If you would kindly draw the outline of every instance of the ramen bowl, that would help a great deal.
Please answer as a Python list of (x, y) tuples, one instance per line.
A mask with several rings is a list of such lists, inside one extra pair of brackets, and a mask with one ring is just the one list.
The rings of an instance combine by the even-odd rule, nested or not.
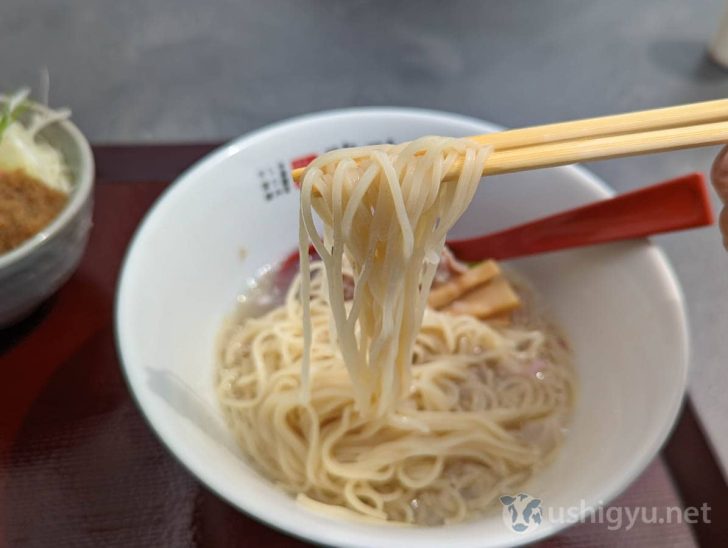
[[(523, 487), (522, 492), (541, 501), (542, 523), (530, 523), (524, 532), (513, 531), (510, 509), (500, 507), (462, 524), (434, 527), (404, 527), (331, 518), (300, 506), (251, 467), (228, 430), (215, 395), (215, 346), (223, 318), (234, 310), (236, 298), (261, 273), (288, 255), (297, 246), (298, 196), (289, 176), (290, 161), (344, 145), (406, 140), (427, 134), (463, 136), (498, 130), (496, 126), (474, 119), (432, 111), (376, 108), (335, 111), (296, 118), (244, 136), (208, 156), (183, 174), (147, 215), (128, 250), (118, 291), (116, 315), (117, 342), (127, 380), (142, 412), (167, 448), (202, 482), (241, 511), (290, 534), (327, 545), (410, 547), (497, 546), (531, 542), (552, 534), (583, 516), (588, 509), (609, 502), (635, 479), (656, 454), (674, 423), (686, 385), (688, 338), (684, 307), (679, 285), (663, 253), (646, 239), (547, 254), (509, 262), (511, 267), (529, 278), (572, 344), (580, 391), (566, 439), (555, 460)], [(499, 229), (612, 195), (608, 186), (580, 167), (563, 167), (486, 179), (450, 236), (468, 236)]]

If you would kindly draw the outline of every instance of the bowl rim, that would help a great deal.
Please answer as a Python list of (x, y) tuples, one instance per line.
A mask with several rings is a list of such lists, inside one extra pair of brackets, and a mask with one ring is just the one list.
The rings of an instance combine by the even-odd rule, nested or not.
[[(5, 253), (0, 254), (0, 270), (26, 258), (39, 248), (45, 245), (55, 237), (67, 223), (75, 217), (87, 201), (93, 188), (95, 165), (92, 150), (89, 142), (77, 126), (69, 119), (63, 119), (55, 122), (70, 138), (79, 150), (79, 159), (78, 172), (75, 178), (74, 187), (71, 191), (69, 199), (61, 211), (53, 218), (51, 222), (34, 235), (23, 242), (18, 246)], [(30, 102), (30, 108), (38, 112), (52, 112), (49, 108), (42, 104), (35, 102)], [(0, 96), (0, 104), (5, 100), (5, 96)]]
[[(293, 126), (361, 115), (434, 117), (491, 127), (496, 131), (504, 127), (479, 118), (440, 110), (405, 107), (368, 106), (327, 110), (300, 115), (269, 124), (235, 138), (204, 156), (181, 173), (160, 196), (148, 211), (134, 233), (124, 257), (118, 281), (114, 307), (115, 341), (122, 371), (133, 399), (141, 411), (143, 418), (174, 459), (215, 494), (244, 514), (289, 536), (324, 545), (363, 546), (361, 534), (344, 537), (328, 528), (308, 529), (286, 520), (286, 513), (275, 515), (257, 507), (251, 498), (246, 504), (230, 494), (230, 487), (216, 480), (185, 456), (185, 447), (175, 436), (171, 437), (144, 400), (144, 395), (138, 391), (128, 360), (130, 356), (124, 349), (125, 321), (122, 301), (129, 298), (126, 286), (136, 247), (140, 245), (141, 236), (149, 227), (157, 209), (185, 187), (190, 175), (200, 169), (219, 162), (269, 134)], [(495, 539), (488, 546), (512, 546), (532, 543), (549, 537), (584, 519), (590, 513), (589, 509), (612, 501), (631, 485), (658, 453), (672, 431), (686, 395), (690, 365), (690, 333), (684, 295), (674, 269), (662, 250), (644, 237), (638, 240), (645, 251), (650, 253), (660, 270), (659, 275), (671, 287), (681, 348), (680, 369), (674, 377), (679, 390), (669, 405), (660, 429), (654, 432), (654, 442), (632, 461), (631, 468), (619, 478), (605, 486), (601, 492), (585, 497), (589, 503), (574, 521), (553, 523), (548, 521), (535, 530), (521, 536)], [(617, 193), (595, 174), (580, 165), (560, 166), (578, 175), (580, 180), (604, 199), (613, 196)], [(481, 546), (483, 538), (475, 533), (450, 540), (453, 546)], [(392, 541), (397, 546), (406, 546), (398, 541)], [(372, 524), (379, 528), (387, 525)], [(424, 542), (428, 547), (436, 544)]]

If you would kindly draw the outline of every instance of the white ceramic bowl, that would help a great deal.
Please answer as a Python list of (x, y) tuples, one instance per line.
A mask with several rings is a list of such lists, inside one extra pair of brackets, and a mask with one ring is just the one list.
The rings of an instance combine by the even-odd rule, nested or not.
[[(11, 251), (0, 255), (0, 328), (9, 325), (23, 318), (59, 288), (77, 268), (85, 249), (91, 224), (94, 171), (93, 156), (89, 144), (78, 128), (69, 121), (62, 121), (50, 125), (40, 132), (39, 138), (47, 141), (61, 152), (71, 172), (72, 189), (68, 202), (56, 218), (38, 233)], [(43, 106), (35, 105), (31, 109), (42, 110)]]
[[(128, 382), (144, 415), (172, 453), (198, 478), (233, 505), (272, 526), (319, 543), (350, 546), (437, 547), (512, 545), (548, 536), (565, 525), (544, 511), (545, 522), (525, 534), (511, 532), (497, 508), (487, 517), (459, 525), (434, 528), (398, 527), (348, 522), (323, 517), (301, 507), (250, 468), (225, 426), (214, 392), (214, 344), (223, 316), (234, 308), (235, 298), (262, 267), (283, 259), (297, 244), (297, 191), (286, 192), (276, 177), (292, 158), (348, 143), (362, 144), (390, 139), (400, 141), (427, 134), (462, 136), (495, 130), (495, 126), (470, 118), (423, 110), (377, 108), (345, 110), (306, 116), (271, 126), (243, 137), (218, 150), (189, 170), (166, 192), (146, 218), (128, 252), (119, 286), (116, 316), (118, 344)], [(573, 344), (581, 389), (570, 433), (557, 459), (524, 489), (543, 500), (543, 510), (595, 505), (609, 501), (631, 483), (655, 455), (674, 423), (686, 385), (688, 335), (680, 288), (663, 254), (646, 240), (543, 255), (511, 263), (530, 278), (545, 299)], [(482, 184), (473, 203), (453, 232), (460, 236), (490, 231), (610, 195), (610, 190), (590, 173), (576, 166), (490, 178)]]

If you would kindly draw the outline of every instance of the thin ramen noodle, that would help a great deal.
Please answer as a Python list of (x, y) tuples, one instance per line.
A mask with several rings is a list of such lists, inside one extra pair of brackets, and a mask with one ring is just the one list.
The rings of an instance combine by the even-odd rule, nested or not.
[[(306, 505), (332, 514), (428, 525), (458, 522), (489, 507), (500, 494), (514, 490), (549, 460), (561, 442), (563, 428), (574, 400), (575, 383), (567, 352), (555, 331), (528, 319), (503, 328), (467, 315), (457, 316), (427, 308), (427, 299), (447, 233), (471, 201), (490, 150), (466, 140), (429, 137), (401, 145), (386, 145), (332, 152), (317, 159), (307, 171), (301, 187), (301, 267), (280, 304), (256, 317), (244, 313), (228, 322), (221, 336), (218, 376), (218, 395), (230, 424), (243, 450), (261, 472)], [(465, 159), (458, 181), (444, 182), (444, 174), (459, 157)], [(312, 242), (322, 260), (309, 262), (308, 241)], [(316, 231), (314, 213), (323, 221), (323, 236)]]

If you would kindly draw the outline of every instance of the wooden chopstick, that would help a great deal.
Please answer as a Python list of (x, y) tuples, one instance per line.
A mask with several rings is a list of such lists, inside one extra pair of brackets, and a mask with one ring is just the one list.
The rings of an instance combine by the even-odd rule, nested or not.
[(722, 121), (728, 121), (728, 99), (716, 100), (628, 113), (521, 128), (470, 137), (471, 139), (480, 143), (493, 145), (496, 150), (501, 150), (585, 138), (647, 131)]
[[(718, 100), (630, 113), (517, 129), (471, 137), (472, 140), (493, 145), (494, 149), (485, 166), (484, 174), (498, 174), (589, 161), (712, 145), (728, 142), (728, 99)], [(456, 162), (446, 179), (457, 177), (463, 162)], [(292, 172), (294, 180), (299, 181), (306, 168), (299, 168)]]
[[(495, 150), (488, 159), (483, 174), (493, 175), (582, 162), (609, 159), (644, 154), (728, 143), (728, 121), (713, 123), (651, 131), (572, 140), (499, 151)], [(463, 164), (457, 161), (445, 179), (450, 179), (457, 176)]]

